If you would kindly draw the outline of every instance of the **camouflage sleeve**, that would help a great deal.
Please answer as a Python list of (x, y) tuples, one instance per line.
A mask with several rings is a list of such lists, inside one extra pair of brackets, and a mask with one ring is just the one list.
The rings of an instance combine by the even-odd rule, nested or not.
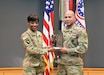
[(25, 34), (21, 36), (21, 39), (23, 43), (23, 45), (26, 51), (30, 54), (47, 54), (49, 52), (45, 49), (47, 48), (39, 48), (35, 46), (34, 45), (31, 39), (28, 34)]
[(78, 41), (78, 46), (77, 46), (74, 48), (70, 48), (69, 47), (68, 52), (74, 52), (82, 54), (86, 53), (86, 52), (88, 48), (88, 36), (86, 30), (83, 30), (79, 32)]

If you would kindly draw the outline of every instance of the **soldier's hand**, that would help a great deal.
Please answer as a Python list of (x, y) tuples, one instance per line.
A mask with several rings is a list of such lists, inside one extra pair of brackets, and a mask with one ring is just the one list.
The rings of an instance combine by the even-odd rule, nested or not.
[(64, 47), (59, 50), (59, 51), (63, 53), (67, 53), (67, 48), (64, 48)]

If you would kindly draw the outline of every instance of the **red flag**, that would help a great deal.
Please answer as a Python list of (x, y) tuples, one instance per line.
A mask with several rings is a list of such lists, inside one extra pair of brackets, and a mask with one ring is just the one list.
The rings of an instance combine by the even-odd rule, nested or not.
[(74, 12), (74, 1), (73, 0), (69, 0), (69, 10), (73, 10)]
[[(54, 30), (54, 3), (53, 0), (47, 0), (45, 1), (45, 10), (44, 10), (44, 21), (43, 21), (43, 47), (52, 46), (52, 40), (51, 40), (51, 37), (53, 35), (53, 30)], [(52, 63), (53, 60), (52, 60), (54, 56), (54, 53), (53, 52), (50, 52), (48, 54), (44, 55), (44, 60), (46, 65), (45, 67), (45, 73), (44, 73), (45, 75), (49, 75), (51, 66), (52, 67), (52, 64), (51, 63)], [(51, 65), (50, 64), (51, 64)]]

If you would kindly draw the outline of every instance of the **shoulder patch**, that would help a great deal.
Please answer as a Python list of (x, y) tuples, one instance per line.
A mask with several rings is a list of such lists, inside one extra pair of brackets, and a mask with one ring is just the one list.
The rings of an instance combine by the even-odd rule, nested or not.
[(25, 42), (28, 44), (30, 44), (30, 40), (27, 38), (26, 37)]
[(28, 44), (30, 44), (30, 40), (29, 40), (28, 36), (23, 36), (23, 40)]

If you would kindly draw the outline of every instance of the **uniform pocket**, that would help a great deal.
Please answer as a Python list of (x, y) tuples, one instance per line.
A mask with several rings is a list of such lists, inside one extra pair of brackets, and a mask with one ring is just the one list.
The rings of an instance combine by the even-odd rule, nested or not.
[(33, 60), (30, 61), (30, 66), (33, 67), (38, 67), (40, 65), (40, 61), (37, 59)]

